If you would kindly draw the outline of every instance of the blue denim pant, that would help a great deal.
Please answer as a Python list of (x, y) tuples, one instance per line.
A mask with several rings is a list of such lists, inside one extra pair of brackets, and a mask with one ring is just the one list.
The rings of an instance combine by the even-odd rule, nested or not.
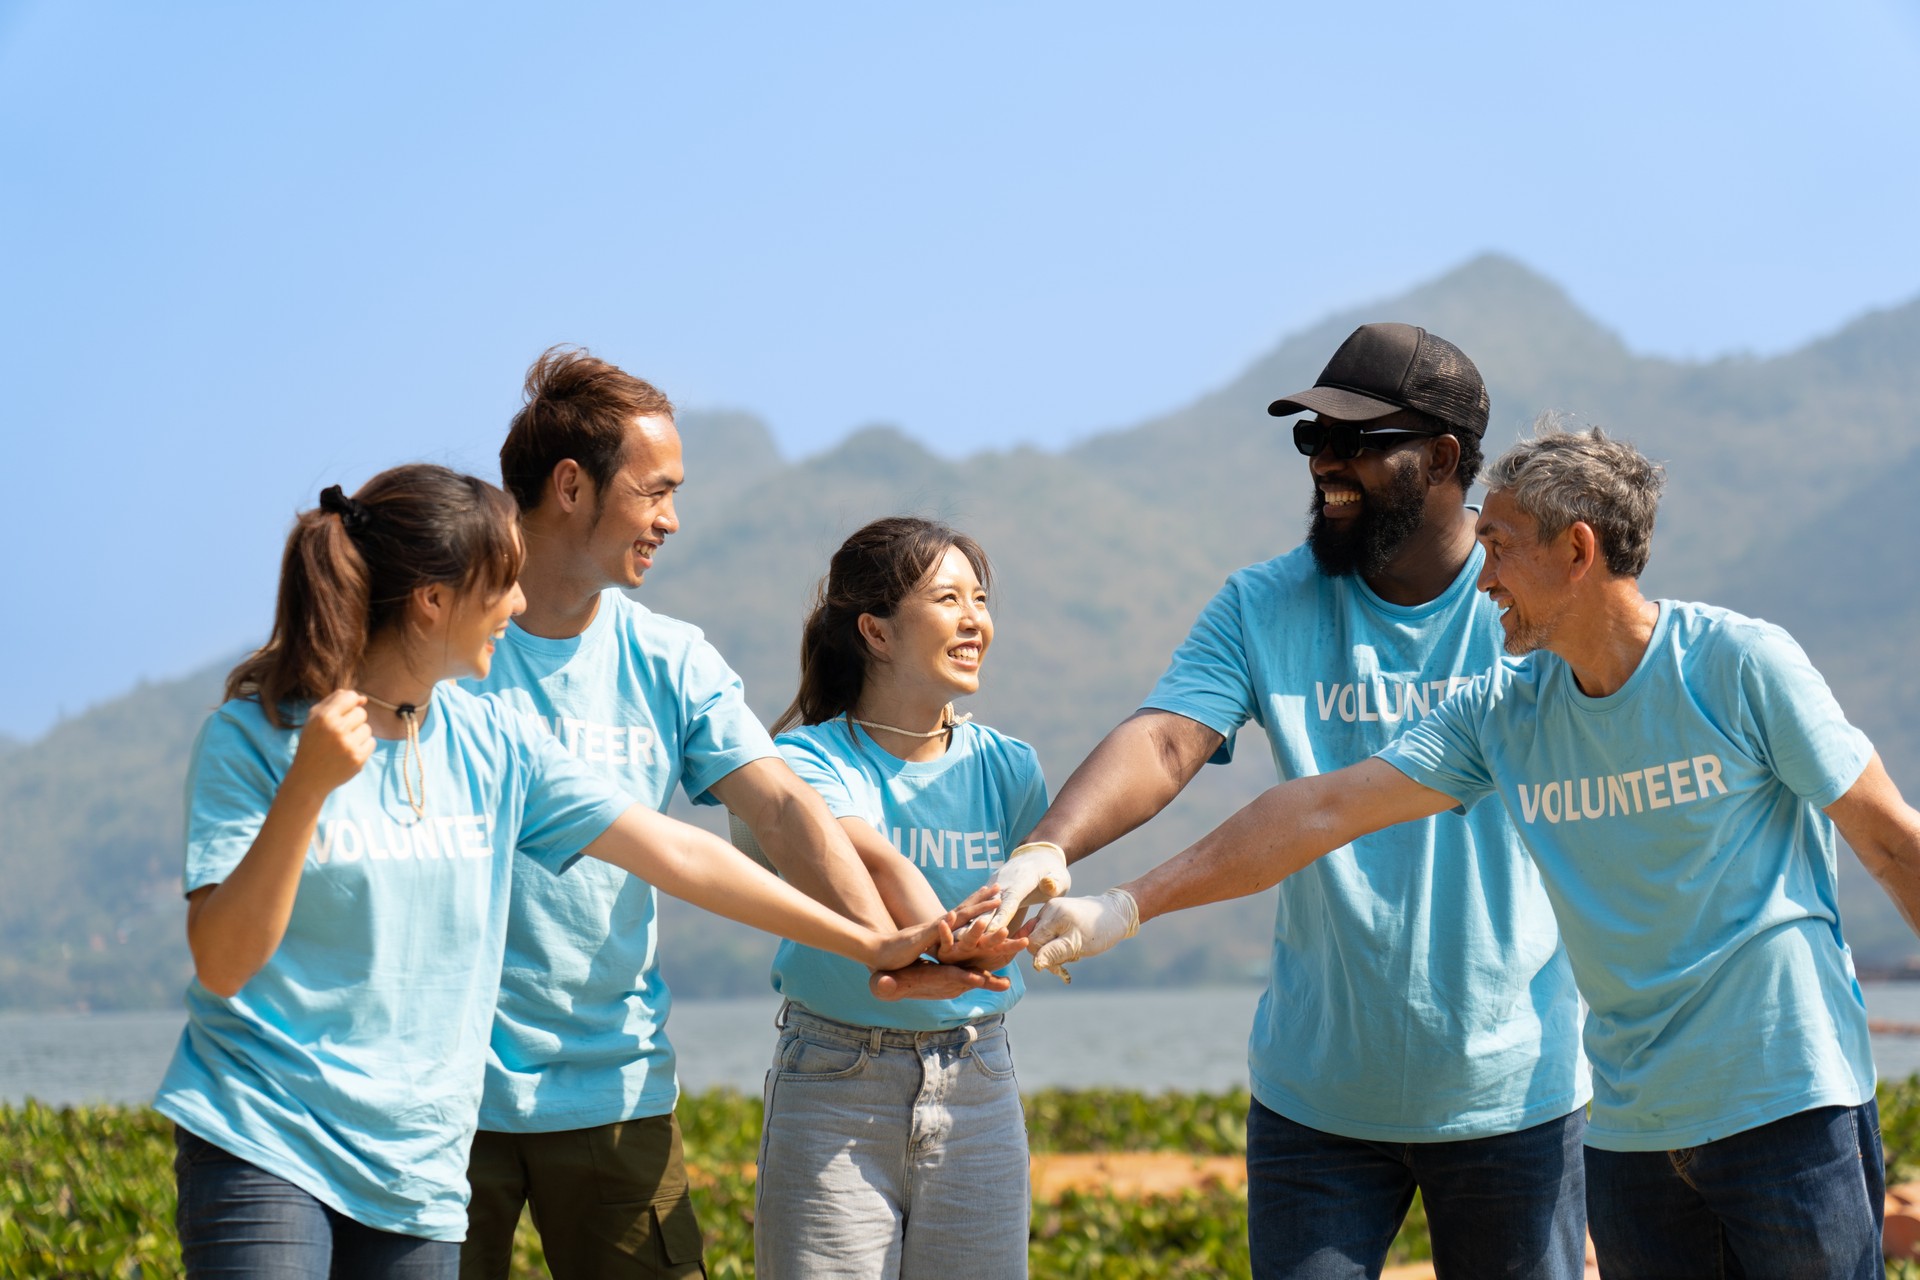
[(765, 1089), (766, 1111), (759, 1161), (755, 1226), (755, 1273), (764, 1280), (918, 1280), (962, 1275), (988, 1280), (1027, 1276), (1029, 1172), (1024, 1117), (1004, 1026), (998, 1017), (955, 1029), (924, 1033), (857, 1027), (821, 1018), (789, 1004)]
[(186, 1275), (192, 1280), (226, 1277), (246, 1280), (456, 1280), (460, 1244), (382, 1231), (348, 1218), (292, 1184), (176, 1126), (177, 1225)]
[(1248, 1120), (1248, 1212), (1252, 1275), (1260, 1280), (1359, 1280), (1378, 1276), (1418, 1187), (1429, 1221), (1436, 1274), (1443, 1280), (1477, 1280), (1481, 1277), (1529, 1277), (1535, 1280), (1578, 1280), (1584, 1274), (1585, 1210), (1583, 1159), (1584, 1110), (1518, 1132), (1481, 1138), (1419, 1143), (1379, 1142), (1342, 1137), (1295, 1123), (1252, 1100)]
[(1831, 1106), (1813, 1109), (1696, 1147), (1654, 1152), (1587, 1151), (1590, 1227), (1605, 1280), (1740, 1278), (1744, 1280), (1881, 1279), (1885, 1180), (1876, 1103), (1854, 1107)]

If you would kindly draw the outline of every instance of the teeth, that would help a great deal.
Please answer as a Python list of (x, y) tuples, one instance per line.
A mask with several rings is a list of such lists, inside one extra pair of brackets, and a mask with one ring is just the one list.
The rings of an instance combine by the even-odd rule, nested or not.
[(1347, 505), (1358, 502), (1361, 496), (1357, 491), (1349, 490), (1323, 490), (1323, 503), (1328, 506)]

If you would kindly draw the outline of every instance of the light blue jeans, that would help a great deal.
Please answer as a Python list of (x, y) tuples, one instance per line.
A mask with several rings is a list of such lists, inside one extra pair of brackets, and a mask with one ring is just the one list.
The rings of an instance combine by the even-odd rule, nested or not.
[(781, 1012), (783, 1029), (765, 1087), (765, 1119), (759, 1159), (755, 1229), (756, 1273), (763, 1280), (929, 1280), (963, 1274), (981, 1280), (1026, 1277), (1030, 1207), (1028, 1151), (1018, 1087), (1002, 1019), (996, 1017), (951, 1030), (916, 1032), (858, 1027), (820, 1018), (791, 1003)]

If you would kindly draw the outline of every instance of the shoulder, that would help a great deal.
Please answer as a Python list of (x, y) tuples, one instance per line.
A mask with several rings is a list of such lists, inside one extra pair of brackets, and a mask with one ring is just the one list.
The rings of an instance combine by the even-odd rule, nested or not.
[(1310, 549), (1304, 544), (1290, 551), (1262, 562), (1241, 568), (1229, 576), (1221, 594), (1231, 593), (1240, 597), (1268, 599), (1291, 597), (1317, 587), (1323, 580), (1312, 558)]
[(823, 723), (798, 726), (781, 733), (775, 740), (776, 745), (787, 758), (805, 757), (826, 761), (843, 762), (851, 760), (857, 753), (844, 719), (837, 718)]
[(283, 728), (270, 723), (260, 702), (254, 698), (229, 699), (213, 709), (203, 724), (198, 737), (198, 749), (202, 751), (228, 751), (242, 748), (242, 744), (263, 754), (270, 755), (291, 749), (309, 703), (289, 704), (283, 711)]
[(689, 622), (656, 612), (619, 590), (610, 588), (602, 594), (602, 606), (608, 610), (613, 624), (624, 640), (668, 652), (678, 651), (700, 646), (710, 647), (701, 628)]
[(959, 726), (958, 737), (965, 750), (1005, 776), (1024, 777), (1039, 771), (1038, 752), (1028, 743), (986, 725), (970, 721)]
[(1696, 602), (1667, 602), (1672, 643), (1693, 666), (1706, 662), (1741, 666), (1784, 659), (1797, 663), (1806, 662), (1803, 650), (1784, 628), (1764, 620), (1744, 615), (1727, 608)]

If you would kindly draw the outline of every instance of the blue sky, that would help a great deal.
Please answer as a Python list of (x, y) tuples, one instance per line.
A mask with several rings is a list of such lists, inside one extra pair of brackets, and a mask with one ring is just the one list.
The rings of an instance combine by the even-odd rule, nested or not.
[(1786, 350), (1861, 313), (1920, 295), (1920, 5), (1910, 0), (1614, 6), (1369, 4), (328, 5), (0, 3), (0, 359), (7, 626), (0, 629), (0, 733), (26, 738), (143, 678), (172, 677), (260, 637), (286, 521), (324, 485), (422, 456), (487, 473), (526, 363), (550, 342), (581, 342), (658, 382), (684, 406), (754, 410), (797, 457), (872, 422), (892, 422), (950, 456), (1024, 441), (1051, 446), (1185, 403), (1326, 312), (1396, 293), (1487, 249), (1508, 253), (1555, 280), (1638, 351), (1685, 357)]

